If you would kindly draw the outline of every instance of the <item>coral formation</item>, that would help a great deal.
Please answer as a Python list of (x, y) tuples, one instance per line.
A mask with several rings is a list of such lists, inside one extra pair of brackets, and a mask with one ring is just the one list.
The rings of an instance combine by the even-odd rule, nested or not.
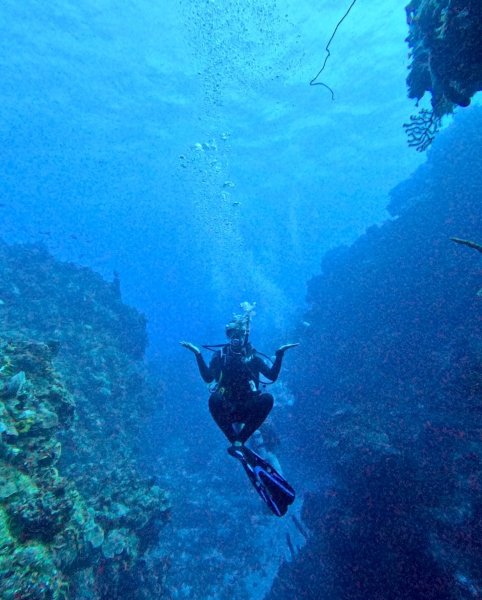
[[(482, 597), (482, 509), (481, 500), (482, 478), (482, 346), (480, 338), (480, 299), (474, 293), (480, 277), (479, 244), (465, 241), (479, 238), (482, 227), (480, 196), (482, 174), (480, 153), (482, 112), (474, 109), (458, 117), (454, 125), (443, 132), (426, 165), (392, 192), (391, 211), (399, 217), (370, 229), (349, 248), (332, 252), (323, 261), (321, 274), (309, 283), (309, 328), (300, 326), (301, 350), (294, 359), (296, 376), (292, 382), (295, 397), (289, 427), (293, 440), (300, 439), (297, 454), (319, 478), (320, 488), (307, 494), (302, 515), (311, 535), (297, 558), (283, 566), (268, 598), (320, 598), (368, 600), (465, 600)], [(455, 234), (476, 252), (461, 251), (448, 239)], [(456, 126), (462, 120), (466, 128)]]
[(432, 143), (440, 128), (441, 123), (441, 119), (436, 117), (433, 110), (422, 109), (418, 115), (410, 115), (410, 123), (405, 123), (403, 126), (408, 137), (408, 145), (416, 148), (417, 151), (422, 152), (426, 150)]
[(406, 7), (409, 34), (407, 40), (410, 48), (411, 60), (407, 82), (410, 98), (416, 98), (418, 102), (426, 92), (430, 92), (432, 111), (422, 110), (418, 116), (411, 116), (411, 123), (404, 125), (409, 135), (409, 144), (421, 151), (425, 150), (430, 144), (439, 127), (441, 116), (452, 112), (455, 106), (468, 106), (473, 95), (482, 88), (482, 6), (478, 0), (412, 0)]
[[(1, 435), (0, 446), (0, 549), (0, 594), (2, 598), (15, 600), (23, 598), (49, 598), (58, 599), (67, 597), (68, 581), (65, 573), (72, 565), (77, 555), (86, 552), (88, 547), (84, 526), (93, 520), (74, 485), (59, 473), (56, 466), (61, 455), (61, 445), (56, 436), (59, 429), (72, 425), (74, 406), (73, 398), (66, 389), (52, 365), (52, 352), (48, 344), (31, 342), (1, 342), (0, 349), (3, 388), (0, 394)], [(8, 373), (23, 374), (22, 385), (16, 390), (10, 390), (8, 384), (12, 378)], [(67, 554), (62, 549), (69, 541), (69, 535), (76, 538), (76, 549)]]
[(146, 343), (145, 319), (134, 310), (124, 305), (120, 298), (118, 281), (111, 285), (87, 269), (57, 262), (40, 246), (9, 246), (0, 244), (0, 425), (0, 597), (11, 600), (139, 598), (160, 597), (163, 590), (167, 560), (150, 554), (169, 513), (169, 501), (166, 493), (152, 479), (141, 475), (135, 459), (138, 438), (155, 397), (146, 382), (142, 357)]
[(478, 0), (412, 0), (406, 7), (409, 30), (408, 43), (411, 49), (411, 57), (410, 72), (407, 79), (410, 97), (420, 100), (426, 92), (430, 92), (432, 97), (432, 107), (437, 118), (452, 111), (455, 105), (468, 106), (474, 93), (482, 89), (482, 51), (480, 41), (482, 34), (482, 6)]

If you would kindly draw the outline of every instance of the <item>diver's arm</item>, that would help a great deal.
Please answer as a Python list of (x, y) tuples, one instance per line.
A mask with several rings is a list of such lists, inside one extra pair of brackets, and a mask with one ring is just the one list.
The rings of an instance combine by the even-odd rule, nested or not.
[(216, 355), (211, 361), (209, 368), (207, 365), (198, 347), (189, 342), (183, 341), (179, 343), (185, 348), (194, 353), (196, 358), (197, 363), (202, 379), (207, 383), (211, 383), (215, 379), (216, 375), (215, 365), (215, 361)]
[(209, 366), (206, 363), (203, 356), (202, 356), (201, 352), (195, 354), (197, 363), (201, 376), (205, 383), (211, 383), (215, 378), (215, 362), (216, 356), (213, 357)]
[(266, 377), (270, 380), (274, 382), (278, 377), (281, 368), (283, 356), (284, 353), (277, 351), (275, 360), (271, 367), (270, 367), (258, 356), (255, 357), (255, 367), (262, 375)]
[(264, 361), (260, 357), (256, 357), (257, 362), (256, 365), (259, 370), (259, 372), (269, 379), (274, 382), (278, 377), (281, 367), (284, 354), (287, 350), (295, 347), (300, 344), (296, 343), (294, 344), (286, 344), (282, 346), (276, 350), (275, 355), (275, 360), (272, 366), (268, 367)]

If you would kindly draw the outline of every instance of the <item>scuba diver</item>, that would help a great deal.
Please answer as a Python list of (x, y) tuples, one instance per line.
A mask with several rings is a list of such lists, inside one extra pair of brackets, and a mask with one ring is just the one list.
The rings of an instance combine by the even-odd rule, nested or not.
[(273, 466), (245, 445), (248, 440), (261, 426), (273, 407), (274, 400), (272, 395), (259, 389), (261, 374), (273, 383), (278, 377), (285, 351), (300, 344), (285, 344), (276, 350), (274, 363), (269, 367), (261, 356), (249, 343), (250, 319), (254, 306), (246, 303), (249, 308), (244, 315), (235, 315), (225, 328), (229, 343), (204, 347), (215, 352), (208, 367), (199, 348), (189, 342), (180, 342), (182, 346), (194, 353), (202, 379), (208, 384), (214, 383), (209, 400), (209, 410), (214, 420), (233, 446), (228, 448), (228, 453), (240, 460), (251, 481), (262, 498), (276, 515), (281, 516), (285, 514), (289, 504), (293, 502), (295, 495), (294, 491)]

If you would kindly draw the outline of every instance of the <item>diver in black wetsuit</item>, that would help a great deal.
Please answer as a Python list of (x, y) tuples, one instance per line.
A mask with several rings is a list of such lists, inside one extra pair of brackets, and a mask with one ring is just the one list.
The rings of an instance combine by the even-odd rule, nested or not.
[(260, 374), (274, 382), (278, 377), (285, 351), (299, 344), (288, 344), (281, 346), (275, 353), (276, 359), (270, 368), (248, 342), (250, 317), (252, 305), (246, 315), (237, 315), (226, 327), (226, 334), (229, 339), (229, 343), (207, 349), (217, 349), (208, 367), (199, 349), (191, 343), (183, 341), (181, 345), (195, 354), (200, 373), (204, 381), (209, 384), (215, 382), (209, 401), (209, 407), (212, 417), (231, 443), (228, 453), (240, 462), (258, 494), (276, 517), (282, 517), (295, 499), (295, 491), (274, 466), (244, 444), (262, 424), (272, 409), (274, 400), (272, 395), (259, 390)]
[(285, 351), (299, 344), (286, 344), (276, 350), (274, 363), (270, 368), (254, 349), (248, 341), (248, 333), (246, 321), (238, 318), (226, 325), (226, 332), (229, 342), (216, 351), (208, 367), (199, 349), (188, 341), (180, 344), (195, 354), (200, 374), (206, 383), (216, 382), (209, 399), (209, 407), (212, 417), (231, 443), (238, 446), (243, 445), (262, 424), (272, 409), (274, 400), (272, 395), (259, 390), (260, 374), (274, 382), (279, 375)]

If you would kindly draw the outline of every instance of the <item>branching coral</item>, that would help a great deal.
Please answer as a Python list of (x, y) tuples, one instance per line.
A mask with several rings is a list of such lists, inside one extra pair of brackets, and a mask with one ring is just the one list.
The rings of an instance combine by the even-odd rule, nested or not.
[(410, 116), (410, 123), (402, 125), (404, 128), (408, 136), (408, 145), (415, 148), (418, 152), (423, 152), (431, 145), (440, 126), (440, 120), (435, 116), (433, 111), (422, 109), (419, 114)]

